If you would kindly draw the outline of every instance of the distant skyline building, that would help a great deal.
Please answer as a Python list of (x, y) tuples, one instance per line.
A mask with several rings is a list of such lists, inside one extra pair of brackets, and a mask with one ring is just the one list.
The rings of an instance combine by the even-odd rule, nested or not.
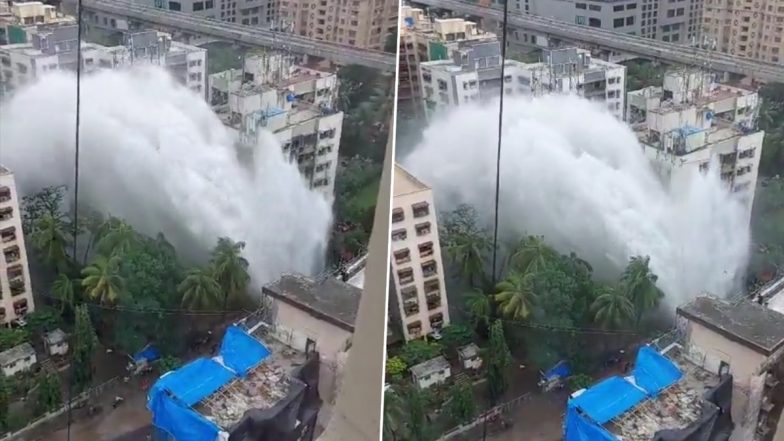
[(701, 37), (702, 45), (723, 52), (760, 61), (764, 61), (779, 64), (784, 64), (784, 0), (760, 0), (752, 2), (725, 2), (706, 0), (703, 3)]
[(2, 251), (0, 258), (0, 324), (7, 325), (34, 311), (35, 307), (22, 226), (22, 216), (14, 176), (12, 171), (0, 165), (0, 247)]
[(445, 282), (445, 269), (442, 263), (437, 219), (432, 190), (396, 163), (394, 173), (391, 230), (391, 254), (390, 258), (392, 291), (390, 295), (390, 314), (400, 326), (405, 341), (424, 337), (438, 332), (450, 323)]

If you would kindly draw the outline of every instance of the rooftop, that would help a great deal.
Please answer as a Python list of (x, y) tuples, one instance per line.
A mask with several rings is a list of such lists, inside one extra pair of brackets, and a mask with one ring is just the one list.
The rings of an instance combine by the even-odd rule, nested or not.
[(677, 308), (677, 314), (699, 323), (728, 338), (763, 354), (768, 355), (778, 349), (784, 342), (784, 315), (771, 309), (746, 300), (736, 304), (731, 304), (715, 298), (703, 296)]
[(450, 368), (450, 365), (447, 359), (443, 356), (439, 356), (421, 363), (414, 366), (410, 368), (413, 375), (417, 377), (421, 377)]
[(460, 358), (465, 359), (469, 359), (475, 357), (479, 355), (479, 347), (475, 343), (471, 343), (467, 345), (459, 348), (458, 349), (458, 353)]
[(395, 197), (428, 190), (431, 188), (423, 183), (398, 164), (395, 164), (394, 187), (394, 195)]
[(33, 347), (30, 343), (24, 343), (7, 350), (0, 353), (0, 365), (5, 365), (20, 360), (20, 359), (35, 355), (35, 351)]
[(317, 281), (303, 275), (285, 274), (275, 282), (263, 287), (263, 293), (290, 304), (318, 318), (329, 322), (350, 332), (354, 332), (354, 326), (359, 306), (362, 290), (356, 286), (343, 282), (332, 277), (327, 277)]
[(44, 339), (47, 343), (51, 345), (55, 345), (65, 341), (66, 337), (65, 333), (62, 329), (58, 328), (54, 330), (45, 334)]

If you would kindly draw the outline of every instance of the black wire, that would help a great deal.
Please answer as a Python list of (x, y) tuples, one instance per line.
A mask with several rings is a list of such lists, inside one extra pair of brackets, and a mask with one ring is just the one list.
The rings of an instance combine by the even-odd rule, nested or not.
[[(77, 31), (76, 54), (76, 77), (75, 126), (74, 175), (74, 194), (72, 226), (73, 230), (73, 258), (75, 259), (77, 255), (77, 239), (79, 231), (78, 222), (79, 168), (80, 132), (80, 106), (82, 59), (81, 49), (82, 35), (83, 28), (82, 25), (82, 0), (77, 0)], [(72, 400), (75, 365), (72, 359), (67, 391), (67, 440), (70, 441), (71, 437), (72, 411)]]
[[(503, 9), (502, 34), (501, 43), (501, 74), (499, 103), (496, 169), (495, 202), (494, 213), (493, 244), (492, 271), (491, 277), (492, 287), (496, 285), (497, 279), (498, 230), (499, 216), (500, 182), (500, 175), (503, 120), (503, 109), (505, 85), (505, 64), (507, 44), (508, 0), (504, 0)], [(487, 436), (487, 429), (488, 413), (486, 412), (483, 419), (482, 440), (485, 441)], [(494, 395), (490, 397), (491, 403), (491, 409), (495, 406), (496, 398)]]

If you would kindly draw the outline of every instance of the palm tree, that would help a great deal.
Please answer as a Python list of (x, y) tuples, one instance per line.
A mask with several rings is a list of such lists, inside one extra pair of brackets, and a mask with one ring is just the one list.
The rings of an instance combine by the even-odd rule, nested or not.
[(527, 274), (517, 271), (513, 271), (506, 276), (506, 279), (497, 284), (497, 292), (494, 297), (499, 304), (502, 315), (514, 320), (526, 320), (530, 315), (536, 300), (532, 284), (532, 274)]
[(249, 263), (241, 254), (245, 246), (244, 242), (235, 242), (229, 238), (225, 237), (219, 239), (217, 246), (213, 249), (211, 262), (213, 269), (213, 275), (223, 291), (224, 296), (223, 309), (226, 310), (229, 296), (237, 296), (244, 293), (250, 281), (250, 276), (248, 272)]
[(445, 245), (446, 253), (449, 259), (454, 263), (458, 263), (460, 273), (469, 283), (472, 288), (485, 281), (485, 265), (484, 256), (488, 251), (492, 250), (492, 243), (487, 236), (479, 232), (455, 232), (447, 237)]
[(221, 292), (221, 288), (209, 269), (205, 268), (192, 268), (187, 272), (186, 276), (178, 286), (178, 293), (182, 295), (181, 303), (183, 308), (190, 309), (205, 309), (216, 306), (219, 300)]
[(75, 296), (75, 289), (73, 281), (66, 273), (60, 273), (57, 277), (52, 286), (52, 293), (56, 299), (60, 302), (60, 310), (61, 314), (64, 312), (66, 305), (72, 310), (74, 306)]
[(82, 270), (82, 286), (89, 297), (102, 303), (112, 303), (116, 301), (123, 292), (124, 286), (124, 282), (122, 278), (119, 274), (120, 257), (116, 256), (109, 257), (103, 256), (98, 256), (93, 263)]
[(558, 253), (552, 248), (546, 244), (543, 237), (539, 236), (525, 236), (520, 242), (509, 258), (510, 267), (525, 273), (531, 273), (539, 271), (559, 258)]
[(68, 255), (66, 249), (67, 245), (71, 242), (70, 238), (65, 231), (66, 225), (61, 217), (56, 217), (49, 213), (46, 213), (37, 221), (31, 239), (33, 245), (47, 263), (56, 267), (58, 271), (63, 272), (68, 262)]
[(649, 257), (633, 256), (630, 261), (621, 277), (622, 286), (625, 294), (632, 303), (635, 311), (637, 324), (639, 324), (645, 312), (657, 306), (663, 294), (656, 285), (657, 277), (649, 268)]
[(97, 246), (99, 253), (105, 256), (111, 256), (117, 254), (121, 254), (128, 250), (137, 240), (137, 235), (134, 229), (127, 223), (121, 219), (113, 218), (108, 220), (102, 229), (102, 233), (98, 241)]
[(383, 441), (397, 441), (403, 439), (405, 427), (405, 414), (404, 403), (400, 396), (391, 389), (384, 392), (383, 434)]
[(608, 329), (616, 329), (621, 328), (628, 323), (634, 317), (634, 307), (630, 299), (621, 291), (608, 286), (598, 288), (598, 295), (590, 307), (594, 315), (594, 320), (602, 327)]
[(472, 326), (476, 328), (480, 326), (484, 328), (488, 326), (490, 322), (491, 312), (492, 314), (491, 308), (490, 297), (479, 289), (473, 289), (466, 295), (465, 300), (467, 311), (469, 313)]

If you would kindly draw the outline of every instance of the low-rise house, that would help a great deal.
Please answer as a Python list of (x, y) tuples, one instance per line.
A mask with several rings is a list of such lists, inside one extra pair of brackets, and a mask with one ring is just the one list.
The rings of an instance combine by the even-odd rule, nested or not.
[(21, 372), (28, 371), (37, 363), (37, 359), (35, 351), (33, 347), (30, 343), (24, 343), (0, 353), (0, 366), (5, 376), (9, 377)]
[(43, 339), (46, 352), (51, 356), (60, 355), (64, 355), (68, 352), (69, 346), (65, 333), (62, 329), (58, 328), (45, 334)]
[(425, 389), (431, 387), (432, 385), (442, 383), (451, 377), (451, 367), (447, 359), (443, 356), (439, 356), (414, 366), (410, 369), (415, 383), (419, 389)]
[(479, 354), (479, 347), (475, 343), (471, 343), (467, 345), (462, 347), (457, 350), (459, 358), (461, 365), (464, 369), (471, 369), (475, 370), (480, 368), (482, 365), (482, 359)]

